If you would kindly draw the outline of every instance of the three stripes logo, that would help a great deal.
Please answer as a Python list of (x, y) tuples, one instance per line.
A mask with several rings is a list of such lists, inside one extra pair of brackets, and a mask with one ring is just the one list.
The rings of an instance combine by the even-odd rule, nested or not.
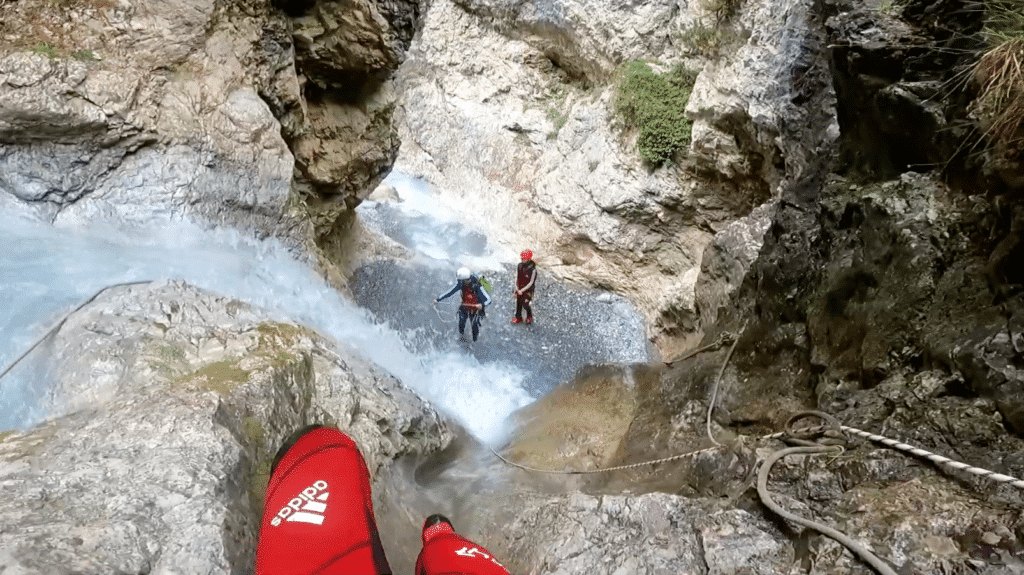
[(312, 485), (304, 489), (277, 513), (271, 521), (271, 526), (279, 526), (282, 521), (322, 525), (324, 521), (328, 497), (328, 482), (319, 479)]

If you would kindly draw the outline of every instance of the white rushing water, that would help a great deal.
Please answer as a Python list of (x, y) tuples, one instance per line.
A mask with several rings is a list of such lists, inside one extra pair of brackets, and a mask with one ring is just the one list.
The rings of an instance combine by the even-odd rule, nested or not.
[[(196, 286), (270, 310), (279, 319), (300, 322), (351, 345), (462, 423), (472, 433), (489, 444), (501, 441), (509, 414), (535, 399), (525, 390), (524, 381), (548, 362), (562, 361), (570, 372), (577, 363), (593, 361), (646, 361), (642, 321), (623, 299), (618, 306), (607, 306), (606, 319), (571, 336), (604, 343), (599, 357), (589, 356), (567, 363), (571, 349), (557, 344), (566, 326), (541, 327), (529, 340), (541, 347), (529, 352), (533, 371), (524, 371), (517, 359), (497, 352), (502, 341), (494, 323), (484, 329), (491, 339), (473, 353), (450, 345), (451, 329), (446, 329), (445, 345), (422, 339), (424, 324), (406, 325), (402, 331), (339, 295), (320, 276), (298, 261), (276, 240), (258, 241), (228, 229), (208, 230), (184, 222), (155, 222), (142, 229), (91, 222), (87, 228), (65, 229), (9, 215), (5, 226), (0, 264), (0, 370), (6, 367), (65, 313), (106, 285), (137, 280), (182, 279)], [(452, 270), (463, 264), (477, 271), (506, 269), (518, 260), (518, 247), (488, 245), (487, 235), (454, 206), (446, 205), (440, 193), (416, 179), (394, 172), (387, 180), (397, 191), (401, 199), (384, 210), (368, 201), (357, 211), (370, 227), (388, 228), (416, 252), (415, 267)], [(0, 430), (27, 427), (47, 417), (40, 406), (48, 388), (44, 344), (0, 381)], [(383, 295), (407, 317), (442, 312), (430, 309), (430, 298), (446, 287), (447, 278), (397, 300), (395, 285)], [(555, 337), (550, 351), (541, 336)], [(453, 322), (449, 306), (443, 314), (446, 322)], [(394, 279), (408, 285), (413, 277)]]
[[(202, 288), (237, 298), (305, 324), (348, 343), (462, 422), (475, 435), (489, 443), (499, 440), (509, 413), (533, 400), (521, 386), (523, 374), (512, 365), (499, 362), (480, 363), (474, 356), (450, 351), (411, 352), (402, 334), (374, 321), (364, 311), (342, 297), (309, 268), (295, 260), (277, 241), (257, 241), (228, 230), (207, 231), (182, 222), (164, 222), (142, 230), (126, 230), (97, 224), (85, 229), (58, 229), (45, 224), (17, 219), (5, 223), (4, 246), (0, 254), (0, 369), (7, 366), (63, 314), (107, 284), (136, 280), (181, 279)], [(24, 428), (44, 419), (38, 402), (48, 387), (45, 377), (45, 346), (41, 346), (0, 381), (0, 429)]]

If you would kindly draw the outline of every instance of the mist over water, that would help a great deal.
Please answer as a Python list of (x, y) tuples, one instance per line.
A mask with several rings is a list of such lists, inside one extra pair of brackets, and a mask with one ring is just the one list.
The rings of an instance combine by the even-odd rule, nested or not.
[[(411, 313), (404, 321), (348, 302), (276, 240), (257, 240), (230, 230), (205, 230), (192, 224), (170, 221), (155, 222), (144, 229), (95, 223), (86, 228), (57, 228), (35, 221), (14, 218), (6, 222), (0, 260), (0, 370), (6, 367), (64, 314), (105, 286), (127, 281), (175, 279), (267, 309), (273, 319), (299, 322), (351, 345), (458, 420), (479, 439), (491, 443), (501, 440), (508, 414), (532, 401), (542, 389), (532, 384), (532, 394), (527, 389), (545, 359), (537, 354), (525, 362), (514, 356), (490, 352), (480, 345), (471, 350), (451, 343), (451, 323), (442, 322), (444, 338), (433, 320), (454, 319), (454, 306), (443, 310), (430, 309), (429, 300), (449, 287), (449, 269), (458, 264), (472, 265), (476, 269), (502, 270), (514, 256), (512, 248), (492, 252), (483, 233), (463, 227), (415, 181), (398, 174), (390, 179), (407, 201), (387, 209), (369, 202), (362, 214), (372, 209), (380, 220), (372, 223), (405, 235), (403, 242), (417, 250), (417, 263), (406, 276), (398, 265), (392, 280), (411, 287), (423, 279), (422, 269), (439, 274), (428, 290), (416, 294), (415, 306), (395, 306), (391, 309), (415, 308), (428, 320)], [(0, 429), (27, 428), (47, 417), (39, 403), (51, 386), (46, 374), (47, 343), (42, 344), (0, 381)], [(635, 325), (623, 319), (640, 347), (612, 360), (644, 360), (642, 326), (636, 317)], [(491, 323), (484, 330), (497, 334)], [(622, 332), (612, 336), (623, 341)]]

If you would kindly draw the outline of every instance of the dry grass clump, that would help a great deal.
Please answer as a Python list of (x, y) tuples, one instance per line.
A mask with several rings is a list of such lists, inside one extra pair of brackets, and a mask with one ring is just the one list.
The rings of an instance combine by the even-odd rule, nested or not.
[(975, 112), (992, 143), (1003, 152), (1003, 156), (1016, 156), (1024, 153), (1024, 0), (991, 0), (987, 3), (988, 19), (985, 31), (991, 46), (979, 59), (973, 68), (973, 75), (980, 88), (975, 104)]
[(991, 138), (997, 141), (1007, 143), (1016, 139), (1024, 138), (1024, 37), (1005, 41), (988, 50), (979, 60), (975, 66), (974, 75), (980, 86), (980, 91), (977, 101), (977, 112)]
[(739, 10), (742, 0), (703, 0), (702, 7), (706, 12), (712, 16), (717, 25), (721, 25), (732, 18)]

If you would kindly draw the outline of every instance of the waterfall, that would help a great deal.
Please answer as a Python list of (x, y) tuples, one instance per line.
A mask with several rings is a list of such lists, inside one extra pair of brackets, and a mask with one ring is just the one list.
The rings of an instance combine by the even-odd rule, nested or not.
[[(401, 238), (415, 253), (412, 266), (394, 266), (401, 286), (425, 286), (421, 291), (383, 307), (372, 311), (344, 298), (275, 239), (256, 240), (229, 229), (207, 229), (182, 221), (153, 222), (145, 227), (94, 223), (82, 228), (59, 228), (26, 219), (13, 219), (6, 224), (6, 249), (0, 251), (0, 334), (0, 366), (8, 365), (65, 312), (107, 284), (137, 280), (182, 279), (199, 287), (267, 309), (275, 319), (300, 322), (351, 345), (458, 420), (475, 435), (488, 443), (500, 440), (508, 414), (532, 401), (543, 389), (526, 385), (538, 372), (547, 373), (541, 354), (525, 362), (515, 353), (496, 352), (507, 316), (488, 318), (482, 340), (471, 349), (453, 344), (453, 305), (433, 307), (430, 300), (449, 286), (448, 270), (457, 265), (471, 265), (476, 270), (505, 270), (515, 252), (510, 247), (488, 249), (485, 233), (462, 225), (429, 196), (429, 190), (416, 181), (396, 173), (389, 181), (398, 188), (403, 201), (388, 214), (381, 203), (368, 202), (359, 216)], [(45, 349), (43, 345), (0, 381), (0, 429), (26, 428), (47, 417), (39, 406), (48, 386), (45, 380)], [(619, 307), (599, 303), (619, 322), (595, 353), (616, 361), (644, 361), (642, 323), (619, 303)], [(564, 342), (556, 356), (569, 358), (572, 342)], [(577, 357), (578, 362), (601, 360), (592, 353)], [(609, 324), (598, 322), (591, 331), (597, 334)], [(580, 367), (563, 363), (561, 373)], [(409, 318), (404, 323), (387, 314)], [(639, 344), (622, 344), (630, 338)]]

